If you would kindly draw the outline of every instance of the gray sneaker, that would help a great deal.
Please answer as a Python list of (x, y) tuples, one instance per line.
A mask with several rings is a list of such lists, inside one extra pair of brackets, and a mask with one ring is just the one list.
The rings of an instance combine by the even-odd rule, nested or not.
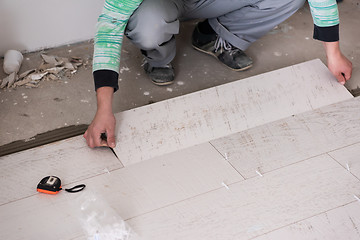
[(169, 85), (173, 83), (175, 78), (174, 69), (170, 63), (164, 66), (160, 67), (152, 67), (145, 59), (145, 61), (143, 66), (146, 73), (154, 84), (162, 86)]
[(198, 25), (194, 29), (192, 36), (192, 46), (197, 50), (202, 52), (213, 56), (228, 67), (233, 70), (238, 71), (243, 71), (248, 69), (252, 67), (253, 62), (251, 58), (246, 55), (243, 51), (233, 46), (223, 39), (215, 34), (204, 34), (200, 32)]

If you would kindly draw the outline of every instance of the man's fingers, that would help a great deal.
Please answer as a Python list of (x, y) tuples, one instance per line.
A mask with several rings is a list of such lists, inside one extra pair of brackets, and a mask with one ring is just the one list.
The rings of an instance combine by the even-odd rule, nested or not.
[(88, 134), (88, 130), (87, 129), (83, 136), (86, 140)]
[(116, 144), (115, 141), (115, 136), (113, 131), (109, 131), (108, 134), (107, 139), (107, 143), (109, 147), (114, 148)]
[(88, 136), (88, 130), (83, 134), (85, 135), (83, 135), (86, 141), (88, 146), (90, 147), (90, 138)]
[(350, 70), (351, 71), (344, 72), (344, 76), (346, 81), (350, 79), (351, 77), (352, 71)]
[(101, 132), (99, 131), (95, 131), (92, 136), (92, 138), (94, 142), (95, 147), (102, 146), (104, 145), (102, 145)]
[(339, 83), (341, 83), (343, 86), (345, 84), (346, 80), (344, 75), (342, 74), (344, 73), (337, 73), (339, 74), (335, 75)]
[(92, 138), (90, 137), (88, 138), (87, 139), (87, 143), (90, 148), (94, 148), (95, 146)]

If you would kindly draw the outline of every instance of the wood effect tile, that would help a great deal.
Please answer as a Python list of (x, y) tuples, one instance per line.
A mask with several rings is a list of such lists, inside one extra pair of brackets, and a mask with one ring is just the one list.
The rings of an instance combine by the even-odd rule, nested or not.
[[(360, 98), (353, 99), (320, 108), (316, 110), (300, 114), (244, 131), (211, 141), (211, 143), (223, 156), (227, 155), (228, 159), (235, 168), (246, 178), (257, 176), (256, 171), (264, 173), (292, 164), (305, 159), (356, 143), (360, 141)], [(354, 159), (352, 164), (356, 165), (359, 162)]]
[(230, 185), (230, 191), (223, 189), (216, 190), (129, 220), (128, 222), (139, 235), (145, 239), (153, 240), (172, 239), (176, 240), (199, 239), (218, 240), (247, 239), (258, 236), (276, 229), (354, 201), (353, 194), (360, 194), (360, 181), (346, 171), (328, 155), (322, 155), (317, 157), (274, 171), (263, 176), (246, 180), (242, 182)]
[[(57, 239), (70, 239), (82, 233), (81, 220), (78, 215), (81, 204), (77, 198), (88, 199), (81, 196), (88, 193), (90, 197), (102, 198), (122, 219), (132, 218), (196, 196), (216, 189), (223, 188), (222, 181), (228, 185), (244, 180), (210, 144), (206, 143), (149, 160), (88, 179), (77, 182), (87, 184), (86, 189), (78, 194), (72, 194), (61, 192), (55, 196), (40, 194), (0, 206), (0, 225), (2, 229), (0, 233), (0, 239), (23, 239), (29, 236), (39, 239), (45, 239), (50, 236), (52, 231), (59, 227), (59, 222), (62, 222), (61, 230), (56, 233)], [(47, 221), (45, 217), (48, 212), (51, 219)], [(96, 205), (92, 207), (97, 209)]]
[(324, 213), (296, 223), (277, 230), (254, 239), (255, 240), (289, 240), (287, 239), (296, 240), (312, 239), (321, 240), (343, 239), (350, 240), (356, 240), (360, 239), (360, 202), (356, 202), (328, 211)]
[(89, 189), (98, 193), (104, 197), (119, 213), (125, 219), (131, 218), (198, 195), (220, 188), (225, 188), (221, 183), (230, 184), (244, 180), (239, 173), (208, 143), (206, 143), (158, 157), (114, 171), (109, 174), (105, 174), (101, 176), (83, 181), (87, 185)]
[[(329, 152), (329, 155), (332, 157), (341, 164), (344, 168), (348, 170), (358, 178), (360, 179), (360, 143), (358, 143), (353, 145), (342, 148), (335, 151)], [(360, 118), (358, 124), (360, 125)]]
[(123, 167), (120, 162), (110, 150), (105, 148), (91, 149), (88, 147), (82, 137), (73, 138), (43, 146), (6, 156), (0, 158), (0, 205), (36, 194), (36, 189), (37, 185), (43, 177), (51, 175), (59, 177), (62, 181), (63, 186), (70, 183), (104, 173), (105, 169), (111, 170), (118, 169)]
[(300, 113), (352, 98), (351, 94), (335, 80), (324, 64), (318, 59), (282, 69), (241, 80), (201, 91), (134, 109), (117, 114), (117, 146), (114, 150), (125, 166), (171, 152), (232, 134)]

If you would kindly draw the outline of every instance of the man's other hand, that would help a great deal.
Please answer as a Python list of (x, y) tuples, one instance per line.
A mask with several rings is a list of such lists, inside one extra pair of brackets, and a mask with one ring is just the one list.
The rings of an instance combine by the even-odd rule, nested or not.
[(339, 46), (339, 42), (327, 42), (329, 43), (324, 43), (326, 51), (327, 57), (327, 64), (330, 71), (336, 78), (341, 84), (345, 84), (345, 82), (351, 78), (352, 70), (352, 65), (351, 61), (346, 58), (341, 52)]

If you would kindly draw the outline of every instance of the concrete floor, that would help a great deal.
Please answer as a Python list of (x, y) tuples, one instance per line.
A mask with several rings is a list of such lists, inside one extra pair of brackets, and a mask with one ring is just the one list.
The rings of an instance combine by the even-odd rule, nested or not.
[[(319, 58), (326, 64), (326, 57), (321, 43), (312, 39), (313, 24), (307, 4), (288, 20), (280, 25), (264, 37), (255, 43), (247, 50), (247, 54), (251, 56), (255, 63), (253, 68), (244, 72), (233, 72), (221, 64), (214, 58), (196, 51), (191, 47), (190, 40), (192, 30), (196, 23), (195, 21), (186, 22), (181, 25), (180, 33), (177, 37), (177, 56), (173, 62), (176, 73), (176, 80), (174, 84), (166, 87), (161, 87), (153, 85), (144, 73), (142, 66), (142, 57), (140, 53), (130, 42), (125, 39), (122, 51), (121, 73), (119, 79), (120, 90), (115, 94), (113, 109), (115, 113), (129, 109), (222, 84), (256, 75), (313, 59)], [(54, 82), (42, 82), (39, 88), (28, 89), (23, 87), (0, 90), (0, 146), (18, 140), (28, 139), (40, 133), (68, 126), (90, 123), (96, 111), (96, 102), (91, 71), (91, 67), (86, 68), (82, 67), (74, 76)], [(360, 0), (347, 0), (339, 5), (341, 21), (341, 48), (343, 52), (353, 63), (353, 75), (351, 80), (347, 82), (346, 86), (353, 94), (359, 94), (360, 84), (360, 73), (359, 69), (360, 61), (360, 31), (358, 31), (360, 4)], [(63, 57), (76, 56), (84, 58), (92, 58), (92, 41), (45, 50), (47, 54)], [(40, 65), (40, 52), (25, 54), (20, 73)], [(0, 72), (0, 79), (5, 75), (1, 67)], [(3, 60), (1, 58), (0, 65), (2, 66)]]

